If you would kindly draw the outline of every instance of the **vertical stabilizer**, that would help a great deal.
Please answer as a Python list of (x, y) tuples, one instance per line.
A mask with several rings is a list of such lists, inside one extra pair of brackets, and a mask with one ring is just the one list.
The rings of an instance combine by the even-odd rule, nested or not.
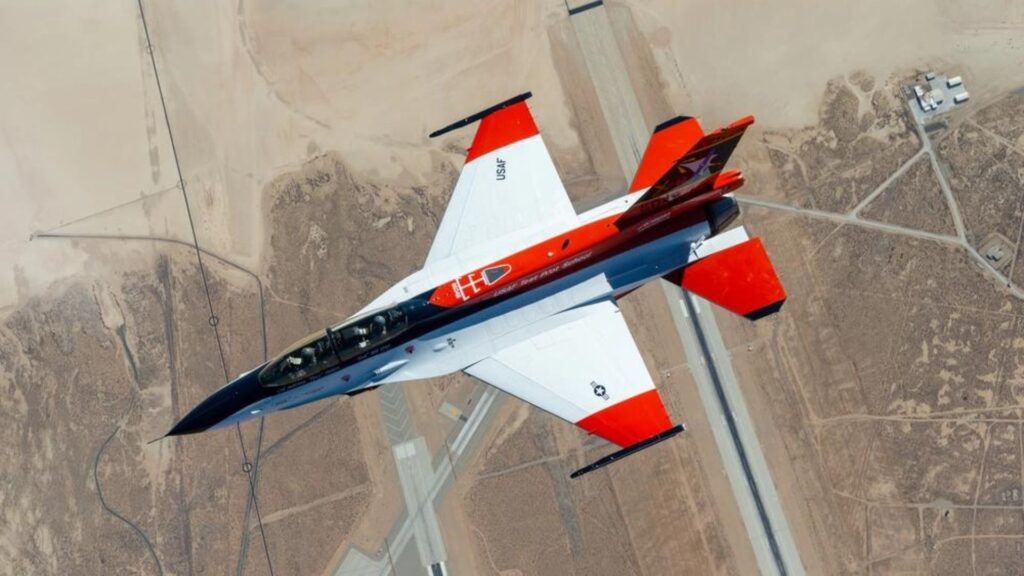
[(702, 128), (695, 118), (678, 116), (657, 126), (649, 141), (632, 183), (629, 189), (630, 193), (641, 191), (654, 185), (680, 158), (684, 154), (695, 146), (704, 135)]
[(753, 116), (747, 116), (722, 129), (703, 136), (699, 125), (694, 119), (681, 117), (660, 126), (653, 135), (631, 186), (630, 192), (646, 191), (641, 198), (622, 215), (618, 222), (625, 224), (685, 199), (713, 192), (712, 197), (718, 197), (735, 189), (742, 185), (742, 176), (738, 171), (721, 172), (745, 131), (754, 121)]

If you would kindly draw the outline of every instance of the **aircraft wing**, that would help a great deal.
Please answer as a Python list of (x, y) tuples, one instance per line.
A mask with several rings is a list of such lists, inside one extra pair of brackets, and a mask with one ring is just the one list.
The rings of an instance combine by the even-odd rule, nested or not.
[(506, 348), (465, 370), (469, 374), (611, 442), (625, 448), (660, 440), (675, 430), (618, 307), (611, 299), (586, 306), (586, 315), (567, 315), (571, 320), (552, 329)]
[(577, 217), (525, 101), (528, 92), (430, 134), (434, 137), (479, 120), (478, 128), (426, 261), (426, 266), (454, 255), (469, 262), (483, 262), (520, 249), (539, 239), (548, 237), (576, 225)]

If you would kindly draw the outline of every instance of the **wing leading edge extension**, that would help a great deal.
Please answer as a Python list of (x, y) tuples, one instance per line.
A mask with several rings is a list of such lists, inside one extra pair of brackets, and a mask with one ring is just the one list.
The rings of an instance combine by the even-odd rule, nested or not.
[(544, 333), (511, 346), (466, 369), (467, 373), (527, 402), (574, 424), (623, 448), (624, 449), (578, 472), (585, 473), (681, 432), (682, 426), (674, 427), (617, 305), (611, 299), (587, 305), (584, 317), (568, 321)]

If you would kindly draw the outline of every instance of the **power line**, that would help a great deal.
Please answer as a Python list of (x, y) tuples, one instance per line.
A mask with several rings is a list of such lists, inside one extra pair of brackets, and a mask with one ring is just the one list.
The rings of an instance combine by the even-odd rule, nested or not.
[[(155, 80), (162, 108), (172, 153), (181, 188), (200, 274), (209, 310), (209, 324), (213, 328), (225, 382), (230, 382), (226, 359), (218, 327), (219, 322), (215, 313), (208, 281), (188, 196), (186, 186), (177, 152), (165, 99), (160, 80), (151, 39), (146, 20), (142, 0), (137, 0), (141, 20), (143, 27)], [(255, 490), (254, 476), (258, 472), (250, 464), (239, 424), (235, 424), (243, 459), (243, 468), (248, 478), (251, 500), (256, 513), (269, 572), (273, 576), (273, 568)]]

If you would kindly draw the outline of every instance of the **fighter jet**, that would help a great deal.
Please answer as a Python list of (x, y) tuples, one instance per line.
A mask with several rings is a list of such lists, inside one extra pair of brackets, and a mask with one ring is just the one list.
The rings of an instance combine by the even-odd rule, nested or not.
[(754, 320), (778, 310), (787, 298), (760, 239), (750, 237), (743, 227), (730, 227), (740, 212), (730, 193), (744, 184), (740, 172), (722, 170), (744, 132), (754, 121), (750, 115), (706, 135), (695, 118), (679, 116), (656, 127), (626, 195), (581, 213), (575, 212), (528, 107), (527, 92), (433, 132), (431, 138), (479, 122), (461, 173), (422, 269), (401, 280), (349, 319), (308, 336), (268, 362), (246, 372), (205, 399), (169, 431), (170, 436), (208, 431), (337, 395), (354, 395), (379, 387), (464, 372), (614, 444), (622, 449), (573, 473), (575, 478), (684, 431), (668, 414), (617, 304), (618, 299), (649, 281), (664, 278), (735, 313)]

